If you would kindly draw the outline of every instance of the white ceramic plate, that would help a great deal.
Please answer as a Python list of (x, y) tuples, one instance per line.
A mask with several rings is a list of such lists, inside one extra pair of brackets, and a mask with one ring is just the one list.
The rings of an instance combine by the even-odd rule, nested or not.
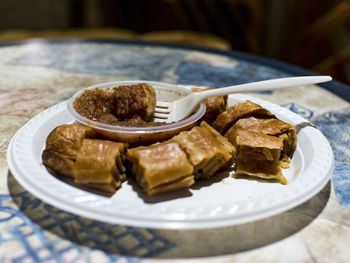
[[(11, 141), (8, 150), (8, 162), (10, 170), (20, 184), (37, 197), (50, 204), (59, 208), (81, 216), (110, 223), (121, 224), (139, 227), (181, 229), (207, 228), (224, 226), (249, 222), (271, 216), (288, 210), (306, 201), (319, 192), (327, 184), (334, 167), (334, 157), (329, 143), (319, 130), (309, 125), (299, 130), (297, 149), (291, 162), (291, 168), (282, 171), (289, 181), (289, 185), (283, 185), (279, 183), (270, 183), (249, 179), (236, 179), (227, 174), (216, 175), (209, 181), (198, 182), (187, 191), (180, 191), (149, 198), (144, 196), (129, 182), (124, 182), (122, 187), (113, 197), (106, 197), (77, 188), (61, 180), (48, 172), (41, 160), (41, 153), (44, 148), (46, 137), (56, 126), (67, 123), (72, 123), (73, 119), (67, 110), (67, 102), (63, 102), (52, 107), (36, 116), (19, 129)], [(297, 125), (308, 123), (305, 119), (277, 105), (247, 95), (237, 94), (229, 97), (229, 105), (244, 101), (248, 99), (268, 109), (284, 121)]]

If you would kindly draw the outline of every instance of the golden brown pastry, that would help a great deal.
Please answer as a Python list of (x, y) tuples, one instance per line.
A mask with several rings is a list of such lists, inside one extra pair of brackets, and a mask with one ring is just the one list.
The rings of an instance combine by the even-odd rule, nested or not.
[(203, 178), (207, 178), (215, 174), (220, 169), (225, 166), (226, 167), (232, 165), (233, 161), (233, 157), (235, 153), (235, 149), (232, 144), (228, 142), (226, 138), (221, 135), (206, 123), (203, 121), (200, 127), (194, 127), (189, 131), (185, 131), (172, 138), (172, 140), (178, 142), (180, 146), (186, 153), (189, 160), (194, 167), (194, 175), (196, 179)]
[(218, 96), (214, 97), (211, 97), (203, 101), (206, 107), (206, 111), (203, 117), (202, 116), (202, 120), (207, 122), (208, 124), (212, 124), (216, 119), (218, 115), (226, 110), (227, 102), (227, 96)]
[(280, 181), (281, 183), (286, 184), (287, 182), (281, 171), (280, 164), (280, 156), (283, 146), (283, 141), (281, 138), (250, 131), (246, 129), (236, 129), (234, 139), (234, 144), (237, 150), (236, 161), (236, 175), (246, 175), (266, 179), (275, 179)]
[(236, 153), (236, 149), (232, 143), (228, 141), (226, 137), (223, 136), (216, 130), (210, 125), (204, 121), (202, 123), (201, 121), (200, 127), (202, 127), (206, 129), (217, 139), (220, 144), (228, 153), (232, 155), (232, 158), (220, 169), (224, 169), (230, 167), (234, 162), (235, 157)]
[(68, 176), (73, 177), (73, 171), (72, 167), (76, 158), (76, 156), (81, 146), (84, 139), (94, 136), (94, 131), (89, 127), (72, 124), (68, 125), (69, 124), (56, 127), (49, 135), (46, 140), (46, 147), (42, 154), (42, 158), (44, 165), (61, 174)]
[(290, 160), (293, 155), (296, 148), (297, 139), (295, 126), (294, 126), (283, 121), (275, 118), (265, 119), (258, 119), (254, 117), (239, 119), (228, 131), (225, 136), (231, 143), (234, 139), (235, 131), (237, 129), (246, 129), (257, 132), (267, 135), (276, 136), (280, 137), (283, 141), (283, 147), (280, 159), (282, 168), (289, 168)]
[(99, 140), (85, 139), (77, 155), (76, 160), (73, 166), (74, 168), (74, 181), (78, 184), (105, 191), (113, 194), (117, 189), (121, 187), (121, 183), (126, 179), (125, 172), (125, 168), (123, 164), (125, 157), (126, 148), (124, 143), (113, 142), (111, 141)]
[(244, 101), (246, 102), (239, 103), (230, 107), (225, 111), (218, 115), (216, 119), (212, 124), (213, 127), (222, 134), (225, 134), (232, 125), (241, 118), (244, 118), (252, 116), (259, 118), (270, 118), (274, 115), (266, 109), (261, 106), (250, 101)]
[(187, 159), (187, 157), (185, 153), (175, 141), (166, 141), (168, 142), (158, 143), (148, 146), (141, 146), (136, 148), (128, 149), (127, 153), (131, 174), (138, 184), (146, 194), (150, 196), (161, 193), (172, 191), (177, 189), (186, 188), (194, 183), (193, 171), (193, 167)]
[(51, 169), (59, 174), (71, 177), (74, 177), (73, 170), (74, 160), (71, 159), (64, 155), (52, 150), (49, 150), (45, 149), (42, 154), (42, 157), (43, 163), (46, 167)]
[[(223, 95), (225, 96), (216, 96), (208, 98), (203, 101), (206, 107), (206, 111), (204, 115), (201, 120), (207, 122), (208, 124), (212, 124), (215, 120), (219, 114), (226, 110), (227, 105), (227, 101), (228, 95)], [(192, 88), (190, 89), (194, 92), (199, 92), (207, 90), (211, 90), (211, 88)]]

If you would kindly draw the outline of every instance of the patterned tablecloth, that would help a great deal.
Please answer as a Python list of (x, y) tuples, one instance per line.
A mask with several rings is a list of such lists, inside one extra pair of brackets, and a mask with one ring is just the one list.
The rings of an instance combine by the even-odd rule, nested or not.
[(350, 88), (335, 81), (319, 86), (304, 86), (276, 91), (259, 92), (254, 95), (287, 108), (308, 119), (322, 131), (329, 141), (334, 152), (336, 165), (331, 181), (315, 196), (301, 205), (284, 213), (251, 223), (214, 229), (192, 230), (171, 230), (147, 229), (102, 223), (65, 212), (41, 201), (23, 188), (9, 171), (6, 158), (9, 141), (19, 128), (34, 116), (49, 107), (67, 99), (79, 89), (101, 82), (130, 79), (154, 80), (175, 83), (216, 87), (279, 77), (310, 74), (305, 70), (278, 62), (245, 54), (176, 46), (124, 41), (98, 41), (57, 40), (53, 41), (34, 41), (8, 44), (0, 46), (0, 262), (196, 262), (349, 262), (350, 222), (350, 105)]

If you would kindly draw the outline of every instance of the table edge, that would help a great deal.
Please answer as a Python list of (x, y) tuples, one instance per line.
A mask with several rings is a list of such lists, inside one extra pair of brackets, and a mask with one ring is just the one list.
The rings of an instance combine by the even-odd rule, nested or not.
[[(4, 42), (0, 42), (0, 47), (23, 45), (35, 43), (39, 43), (43, 44), (48, 43), (97, 43), (122, 44), (126, 45), (128, 44), (161, 47), (178, 48), (188, 50), (200, 51), (215, 54), (227, 56), (234, 59), (239, 59), (269, 67), (276, 68), (291, 75), (300, 76), (306, 76), (321, 75), (314, 71), (295, 65), (275, 59), (256, 54), (247, 53), (242, 51), (232, 50), (223, 50), (215, 48), (202, 46), (185, 44), (156, 41), (148, 41), (136, 39), (99, 38), (49, 38), (45, 39), (41, 38), (33, 38), (31, 39), (20, 40)], [(342, 82), (334, 79), (331, 81), (326, 83), (318, 84), (318, 85), (335, 94), (347, 101), (350, 102), (350, 87)]]

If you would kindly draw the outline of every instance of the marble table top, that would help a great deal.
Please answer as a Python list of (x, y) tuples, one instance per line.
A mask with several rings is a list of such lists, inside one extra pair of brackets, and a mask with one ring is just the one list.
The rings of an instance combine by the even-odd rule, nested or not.
[(139, 79), (202, 86), (217, 87), (279, 77), (312, 74), (306, 70), (276, 61), (241, 53), (175, 45), (128, 41), (76, 40), (41, 40), (1, 44), (0, 49), (0, 262), (204, 262), (348, 262), (350, 255), (349, 245), (350, 235), (350, 88), (336, 81), (325, 84), (254, 93), (256, 97), (281, 105), (311, 121), (327, 138), (334, 152), (336, 165), (330, 181), (321, 191), (308, 201), (286, 212), (264, 219), (244, 224), (218, 228), (190, 230), (149, 229), (103, 223), (66, 212), (40, 200), (21, 186), (8, 168), (7, 159), (8, 144), (18, 129), (33, 117), (49, 107), (67, 99), (78, 90), (93, 84), (109, 81)]

